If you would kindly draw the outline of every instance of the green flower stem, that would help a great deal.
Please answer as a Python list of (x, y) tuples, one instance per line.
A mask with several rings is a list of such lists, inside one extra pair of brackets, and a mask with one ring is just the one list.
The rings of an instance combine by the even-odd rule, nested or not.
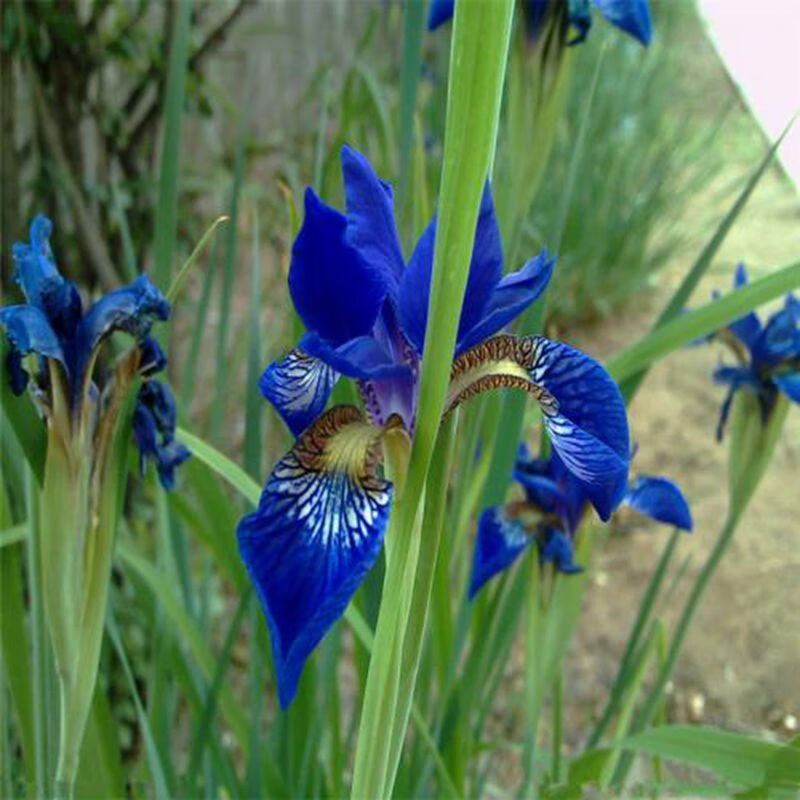
[(652, 575), (627, 642), (609, 698), (600, 719), (593, 730), (587, 742), (587, 750), (592, 749), (598, 745), (613, 717), (621, 700), (623, 691), (630, 677), (634, 655), (648, 620), (675, 549), (682, 534), (677, 528), (671, 535), (663, 551), (656, 569)]
[(529, 797), (535, 779), (536, 739), (544, 691), (542, 652), (544, 615), (541, 603), (542, 586), (541, 573), (536, 546), (529, 548), (526, 566), (528, 570), (527, 591), (525, 606), (527, 614), (525, 637), (525, 667), (524, 686), (525, 708), (525, 732), (523, 750), (523, 760), (524, 776), (520, 797)]
[[(659, 707), (666, 686), (671, 676), (700, 601), (722, 558), (730, 545), (742, 514), (764, 474), (778, 440), (789, 406), (788, 398), (780, 395), (765, 426), (762, 421), (759, 399), (750, 392), (740, 391), (735, 400), (731, 436), (730, 460), (731, 484), (730, 509), (723, 527), (692, 588), (677, 625), (656, 681), (633, 726), (633, 733), (641, 731), (650, 724)], [(633, 760), (633, 753), (625, 753), (613, 777), (613, 784), (618, 788), (623, 787)]]
[(635, 702), (639, 695), (646, 671), (647, 665), (654, 656), (658, 656), (659, 645), (665, 640), (665, 632), (663, 624), (660, 620), (656, 620), (645, 643), (640, 652), (632, 669), (632, 674), (630, 685), (626, 691), (620, 714), (611, 744), (612, 748), (609, 758), (602, 770), (599, 781), (599, 785), (602, 790), (606, 790), (610, 783), (620, 756), (622, 744), (627, 735), (630, 722), (634, 710)]
[(413, 640), (406, 656), (406, 637), (412, 606), (420, 641), (428, 602), (424, 596), (418, 605), (413, 603), (421, 538), (426, 484), (440, 426), (470, 261), (479, 204), (494, 152), (512, 12), (512, 0), (488, 3), (465, 3), (456, 5), (452, 44), (442, 179), (426, 341), (421, 370), (417, 423), (405, 486), (395, 499), (387, 536), (387, 570), (366, 685), (355, 760), (352, 797), (380, 798), (391, 795), (396, 761), (408, 717), (405, 697), (398, 710), (399, 686), (412, 698), (418, 661), (412, 651), (421, 645)]
[(122, 487), (127, 470), (127, 446), (130, 435), (130, 420), (136, 396), (138, 352), (117, 367), (113, 393), (94, 431), (73, 413), (67, 400), (69, 393), (56, 368), (51, 368), (52, 406), (48, 423), (48, 448), (40, 500), (42, 585), (43, 603), (54, 656), (60, 691), (59, 751), (54, 788), (55, 797), (69, 798), (73, 795), (81, 748), (96, 683), (108, 594), (114, 534), (120, 511)]
[(448, 417), (443, 423), (435, 450), (427, 489), (420, 550), (408, 627), (404, 641), (397, 713), (397, 723), (394, 727), (389, 753), (389, 777), (387, 785), (391, 789), (399, 763), (408, 720), (411, 709), (415, 683), (418, 670), (433, 585), (444, 524), (447, 494), (448, 478), (452, 463), (458, 412)]

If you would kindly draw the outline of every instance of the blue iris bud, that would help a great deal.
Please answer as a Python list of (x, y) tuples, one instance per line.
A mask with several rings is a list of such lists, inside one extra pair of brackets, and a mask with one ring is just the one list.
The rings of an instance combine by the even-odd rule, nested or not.
[[(763, 325), (757, 313), (752, 311), (731, 323), (724, 329), (708, 337), (706, 341), (720, 341), (728, 347), (737, 363), (733, 365), (720, 364), (712, 376), (715, 382), (729, 387), (722, 406), (717, 429), (717, 438), (722, 439), (734, 396), (740, 391), (746, 391), (757, 398), (761, 412), (762, 422), (766, 424), (773, 412), (779, 395), (785, 395), (791, 402), (800, 403), (800, 300), (790, 292), (785, 299), (783, 307), (771, 315)], [(744, 263), (739, 263), (734, 274), (734, 291), (748, 283), (748, 276)]]

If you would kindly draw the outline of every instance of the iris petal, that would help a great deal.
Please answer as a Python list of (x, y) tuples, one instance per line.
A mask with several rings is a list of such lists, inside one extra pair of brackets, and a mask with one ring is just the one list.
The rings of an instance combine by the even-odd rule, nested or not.
[(623, 503), (637, 511), (648, 516), (657, 521), (677, 527), (690, 532), (693, 525), (690, 509), (687, 501), (678, 485), (665, 477), (641, 476), (631, 485), (626, 493)]
[(774, 381), (778, 388), (792, 400), (796, 403), (800, 403), (800, 371), (799, 371), (774, 376)]
[(55, 359), (65, 365), (64, 355), (61, 344), (44, 313), (33, 305), (18, 305), (0, 309), (0, 324), (5, 328), (7, 337), (11, 347), (7, 361), (12, 387), (15, 393), (20, 394), (27, 384), (27, 378), (23, 378), (25, 372), (21, 362), (21, 357), (32, 352), (45, 357)]
[(755, 367), (772, 367), (787, 359), (800, 356), (800, 330), (792, 307), (788, 305), (774, 314), (769, 320), (751, 347), (753, 363)]
[(471, 600), (488, 580), (511, 565), (516, 559), (533, 541), (533, 537), (528, 534), (519, 520), (509, 518), (501, 508), (488, 508), (483, 511), (479, 520), (469, 591), (469, 596)]
[(44, 283), (54, 279), (58, 281), (62, 280), (53, 258), (49, 240), (52, 230), (52, 222), (41, 213), (34, 217), (29, 229), (30, 243), (19, 242), (12, 245), (12, 254), (15, 264), (14, 278), (22, 289), (29, 303), (41, 307), (41, 289)]
[(347, 239), (369, 265), (383, 274), (390, 294), (395, 297), (405, 267), (395, 224), (393, 206), (393, 193), (390, 185), (380, 180), (365, 156), (346, 145), (342, 149), (341, 157), (347, 209)]
[(540, 564), (552, 563), (557, 570), (566, 574), (573, 574), (583, 572), (583, 567), (574, 563), (573, 558), (574, 552), (571, 538), (564, 532), (556, 528), (548, 526), (540, 530), (540, 538), (538, 542)]
[(140, 342), (140, 361), (139, 372), (144, 376), (148, 376), (162, 371), (166, 368), (167, 362), (167, 357), (158, 341), (154, 337), (147, 336)]
[(139, 401), (145, 405), (152, 413), (158, 430), (170, 440), (174, 435), (176, 424), (176, 410), (174, 398), (171, 391), (167, 385), (161, 381), (152, 379), (143, 383), (139, 393)]
[[(503, 257), (500, 234), (494, 210), (489, 183), (485, 186), (477, 221), (469, 272), (459, 322), (457, 342), (481, 322), (501, 278)], [(427, 320), (437, 221), (435, 217), (419, 240), (404, 274), (400, 289), (398, 312), (401, 326), (408, 339), (413, 343), (419, 353), (423, 351)]]
[(166, 320), (170, 312), (170, 306), (159, 290), (146, 275), (142, 275), (129, 285), (109, 292), (93, 304), (81, 321), (76, 335), (75, 354), (76, 363), (75, 370), (77, 380), (90, 360), (92, 354), (104, 337), (114, 331), (123, 331), (137, 338), (146, 336), (154, 319)]
[(293, 698), (304, 663), (318, 643), (342, 613), (379, 554), (389, 516), (393, 486), (378, 476), (376, 465), (379, 430), (365, 423), (355, 407), (337, 406), (320, 417), (275, 466), (262, 494), (258, 509), (241, 520), (237, 532), (241, 556), (256, 587), (270, 632), (280, 705), (285, 708)]
[(553, 446), (566, 467), (581, 483), (581, 488), (605, 521), (621, 500), (626, 488), (630, 446), (625, 406), (618, 388), (603, 367), (593, 359), (568, 345), (541, 337), (519, 337), (499, 335), (472, 348), (457, 358), (453, 365), (446, 405), (447, 412), (471, 396), (486, 390), (505, 387), (522, 389), (532, 394), (540, 404)]
[(159, 447), (156, 454), (156, 465), (160, 483), (164, 489), (169, 490), (174, 489), (175, 479), (175, 469), (179, 466), (191, 456), (191, 452), (181, 443), (174, 439)]
[(455, 0), (431, 0), (428, 16), (427, 27), (430, 31), (434, 30), (452, 18), (454, 11), (454, 4)]
[(308, 329), (315, 332), (322, 338), (337, 344), (368, 334), (376, 321), (388, 288), (384, 273), (367, 263), (346, 237), (347, 221), (344, 215), (323, 203), (309, 187), (305, 195), (305, 219), (293, 245), (289, 279), (289, 288), (295, 308)]
[(310, 355), (321, 360), (339, 372), (349, 377), (363, 379), (411, 377), (411, 370), (407, 365), (397, 362), (383, 345), (376, 339), (370, 336), (357, 337), (338, 346), (333, 345), (321, 338), (312, 331), (302, 337), (297, 346)]
[(298, 436), (311, 422), (323, 412), (331, 392), (338, 378), (338, 372), (319, 359), (311, 357), (298, 348), (294, 348), (282, 360), (274, 362), (268, 366), (260, 378), (259, 387), (263, 396), (272, 403), (294, 436)]
[(648, 0), (593, 0), (594, 4), (603, 16), (614, 25), (638, 40), (646, 47), (652, 39), (652, 26)]
[(458, 343), (457, 354), (462, 352), (495, 334), (512, 321), (538, 298), (549, 283), (556, 260), (549, 258), (545, 249), (539, 255), (529, 261), (519, 270), (506, 276), (497, 284), (487, 306), (484, 310), (482, 319), (471, 329), (464, 336)]

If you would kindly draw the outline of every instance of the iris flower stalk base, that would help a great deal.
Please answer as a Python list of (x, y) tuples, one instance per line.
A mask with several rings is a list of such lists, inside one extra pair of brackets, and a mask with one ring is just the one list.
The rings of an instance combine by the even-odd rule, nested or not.
[(48, 448), (40, 500), (41, 549), (44, 607), (57, 672), (60, 698), (59, 749), (54, 788), (55, 797), (72, 798), (82, 742), (96, 685), (110, 579), (111, 563), (120, 491), (120, 475), (126, 473), (127, 453), (139, 355), (137, 350), (117, 367), (113, 393), (94, 438), (87, 433), (87, 420), (75, 419), (69, 405), (60, 403), (65, 394), (55, 368), (51, 368), (54, 390), (48, 430)]

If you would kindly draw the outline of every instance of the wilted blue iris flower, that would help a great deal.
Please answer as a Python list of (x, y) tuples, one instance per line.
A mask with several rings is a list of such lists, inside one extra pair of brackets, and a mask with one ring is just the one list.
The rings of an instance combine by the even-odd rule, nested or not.
[[(270, 631), (280, 702), (284, 707), (292, 700), (304, 661), (344, 609), (380, 552), (395, 488), (380, 471), (386, 435), (414, 436), (420, 365), (425, 342), (436, 220), (423, 233), (406, 266), (394, 222), (392, 188), (378, 177), (365, 157), (346, 147), (341, 151), (347, 211), (346, 215), (323, 203), (309, 187), (305, 194), (305, 219), (293, 246), (288, 282), (293, 302), (308, 331), (285, 358), (268, 366), (261, 379), (261, 389), (298, 438), (293, 448), (279, 460), (268, 479), (257, 510), (242, 519), (237, 531), (241, 555), (257, 588)], [(539, 401), (552, 443), (603, 518), (607, 518), (625, 491), (629, 459), (626, 411), (616, 385), (597, 362), (567, 345), (538, 336), (496, 335), (541, 294), (551, 275), (553, 262), (544, 251), (517, 271), (503, 276), (501, 241), (488, 185), (479, 212), (466, 292), (461, 312), (445, 414), (473, 395), (498, 386), (527, 390)], [(353, 406), (338, 406), (324, 412), (333, 385), (342, 374), (357, 381), (366, 413)]]
[[(524, 488), (525, 499), (513, 502), (505, 506), (484, 509), (479, 520), (469, 592), (470, 599), (492, 577), (512, 564), (527, 547), (536, 543), (541, 564), (551, 563), (556, 570), (565, 573), (581, 572), (583, 568), (573, 562), (573, 542), (581, 520), (589, 505), (584, 487), (566, 467), (557, 452), (553, 451), (548, 459), (532, 457), (526, 446), (521, 444), (512, 477)], [(690, 531), (693, 523), (689, 506), (679, 487), (669, 479), (661, 477), (639, 476), (625, 491), (621, 504), (657, 521)]]
[[(779, 393), (783, 393), (795, 403), (800, 403), (800, 300), (790, 293), (786, 296), (783, 308), (774, 313), (763, 327), (757, 313), (751, 312), (731, 323), (728, 327), (709, 337), (707, 341), (718, 339), (729, 347), (738, 362), (737, 366), (719, 365), (712, 374), (715, 381), (729, 388), (722, 406), (716, 437), (722, 438), (734, 394), (741, 389), (755, 393), (759, 399), (764, 421), (769, 417)], [(744, 264), (740, 263), (735, 270), (734, 290), (747, 284), (748, 278)]]
[[(154, 320), (167, 320), (170, 309), (169, 304), (147, 276), (143, 275), (127, 286), (107, 293), (85, 311), (77, 287), (60, 274), (53, 257), (49, 241), (53, 224), (44, 215), (37, 215), (30, 225), (30, 243), (17, 242), (11, 250), (15, 264), (14, 278), (24, 293), (27, 303), (0, 309), (0, 323), (5, 329), (9, 347), (5, 364), (14, 394), (22, 394), (31, 379), (25, 364), (25, 356), (37, 355), (34, 371), (35, 394), (48, 414), (61, 402), (69, 406), (68, 416), (76, 426), (87, 421), (92, 426), (110, 401), (113, 380), (99, 390), (92, 379), (100, 345), (115, 331), (124, 331), (137, 339), (138, 369), (144, 377), (164, 368), (166, 359), (158, 344), (147, 335)], [(173, 466), (188, 457), (188, 451), (174, 441), (174, 402), (168, 388), (158, 381), (148, 379), (142, 387), (136, 409), (134, 429), (143, 457), (152, 456), (157, 460), (163, 483), (170, 484)], [(149, 414), (156, 431), (149, 439), (143, 432)]]
[[(583, 42), (586, 38), (592, 23), (591, 6), (595, 7), (606, 20), (647, 46), (652, 38), (652, 28), (648, 0), (590, 0), (558, 0), (523, 0), (522, 7), (528, 36), (535, 41), (546, 26), (548, 19), (553, 18), (560, 29), (565, 44), (571, 45)], [(455, 0), (432, 0), (429, 8), (428, 29), (432, 31), (453, 17)], [(569, 29), (574, 31), (573, 37), (567, 41)]]

